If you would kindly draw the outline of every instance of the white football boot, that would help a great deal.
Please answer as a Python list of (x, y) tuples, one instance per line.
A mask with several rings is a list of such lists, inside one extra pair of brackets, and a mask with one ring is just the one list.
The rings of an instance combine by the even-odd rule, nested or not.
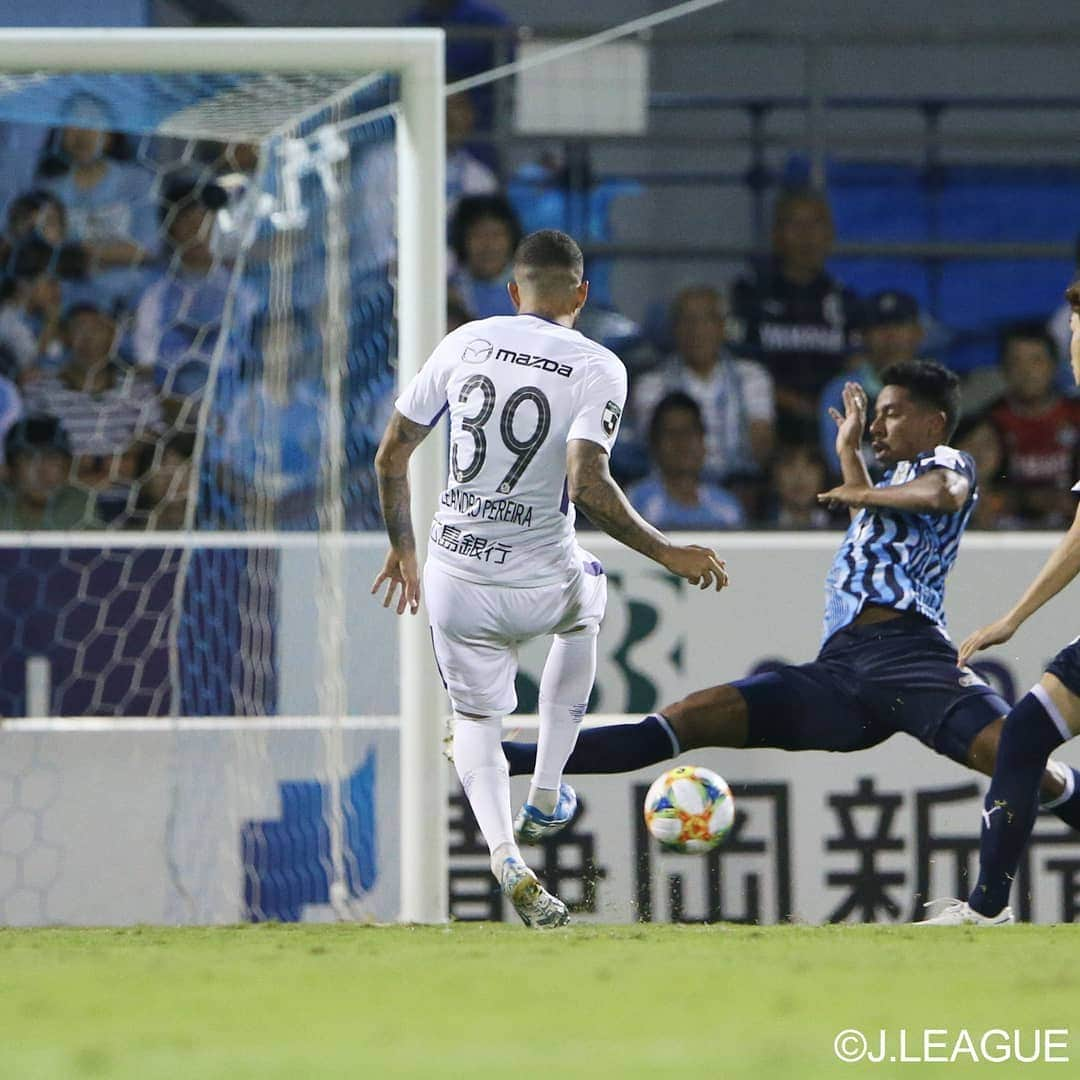
[(985, 927), (1013, 924), (1015, 920), (1011, 907), (1007, 906), (994, 916), (985, 916), (971, 908), (967, 901), (956, 899), (944, 899), (927, 902), (926, 907), (936, 904), (945, 905), (939, 914), (914, 924), (918, 926), (950, 926), (971, 925)]
[(545, 890), (533, 872), (519, 858), (509, 857), (503, 861), (500, 877), (501, 890), (511, 903), (526, 926), (539, 929), (553, 928), (565, 925), (570, 921), (566, 906), (562, 901)]

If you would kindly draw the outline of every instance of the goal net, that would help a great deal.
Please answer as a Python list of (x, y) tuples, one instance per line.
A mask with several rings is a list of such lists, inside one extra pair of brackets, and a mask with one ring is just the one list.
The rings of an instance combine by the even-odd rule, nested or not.
[[(9, 155), (0, 352), (15, 405), (7, 422), (0, 619), (0, 923), (85, 923), (442, 917), (445, 838), (422, 824), (441, 788), (399, 807), (399, 770), (432, 769), (435, 698), (416, 629), (401, 645), (411, 687), (400, 700), (388, 641), (397, 627), (377, 609), (356, 612), (351, 533), (380, 525), (372, 462), (400, 374), (415, 370), (443, 326), (441, 34), (418, 32), (165, 32), (0, 34), (0, 125), (35, 162), (29, 170)], [(398, 741), (396, 716), (403, 708), (414, 738)]]

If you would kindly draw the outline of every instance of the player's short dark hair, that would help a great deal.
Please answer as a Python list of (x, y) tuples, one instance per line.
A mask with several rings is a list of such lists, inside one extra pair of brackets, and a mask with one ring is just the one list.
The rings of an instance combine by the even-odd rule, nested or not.
[(946, 439), (951, 439), (956, 429), (960, 413), (960, 381), (956, 374), (935, 361), (917, 360), (890, 365), (881, 375), (882, 386), (892, 385), (906, 389), (913, 400), (927, 407), (943, 412), (946, 418)]
[(515, 270), (539, 272), (550, 271), (563, 271), (581, 277), (584, 265), (583, 255), (577, 242), (567, 233), (554, 229), (543, 229), (531, 233), (524, 237), (516, 247), (513, 262)]
[(682, 410), (691, 412), (699, 429), (703, 435), (706, 429), (703, 414), (699, 404), (693, 397), (682, 391), (675, 391), (662, 398), (654, 409), (650, 419), (649, 430), (649, 444), (655, 444), (659, 437), (661, 421), (668, 412)]
[(507, 198), (501, 194), (466, 196), (459, 201), (450, 224), (450, 245), (460, 263), (466, 262), (465, 241), (468, 232), (476, 222), (486, 219), (493, 219), (505, 224), (510, 233), (512, 251), (518, 247), (522, 236), (522, 228), (516, 212)]
[(1011, 344), (1017, 341), (1032, 342), (1037, 342), (1043, 346), (1052, 362), (1056, 364), (1059, 358), (1057, 346), (1055, 340), (1042, 323), (1033, 321), (1012, 323), (1001, 332), (999, 342), (999, 357), (1004, 360)]

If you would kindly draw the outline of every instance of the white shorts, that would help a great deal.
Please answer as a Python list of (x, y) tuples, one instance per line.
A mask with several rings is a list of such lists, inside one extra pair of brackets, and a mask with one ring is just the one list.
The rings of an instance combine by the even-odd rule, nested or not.
[(436, 662), (455, 711), (478, 716), (507, 716), (518, 706), (515, 688), (519, 646), (536, 637), (565, 632), (581, 627), (600, 624), (606, 607), (607, 583), (601, 565), (592, 555), (578, 548), (580, 569), (565, 582), (529, 588), (477, 583), (452, 576), (441, 565), (428, 560), (423, 571), (424, 597), (429, 615)]

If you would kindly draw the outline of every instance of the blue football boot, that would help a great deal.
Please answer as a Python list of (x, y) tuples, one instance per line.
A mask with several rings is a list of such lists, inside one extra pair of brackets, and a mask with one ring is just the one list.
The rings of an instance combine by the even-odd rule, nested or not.
[(568, 825), (573, 819), (577, 809), (577, 794), (570, 785), (564, 782), (560, 784), (558, 800), (554, 813), (549, 816), (526, 802), (519, 811), (514, 822), (515, 837), (520, 844), (535, 844), (555, 835)]

